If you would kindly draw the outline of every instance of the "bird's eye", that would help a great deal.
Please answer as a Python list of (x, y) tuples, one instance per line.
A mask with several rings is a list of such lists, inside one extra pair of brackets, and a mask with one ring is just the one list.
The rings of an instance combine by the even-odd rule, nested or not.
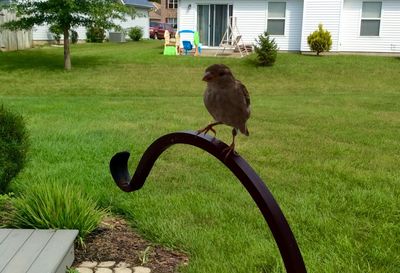
[(224, 72), (220, 72), (219, 75), (219, 76), (223, 76), (225, 73)]

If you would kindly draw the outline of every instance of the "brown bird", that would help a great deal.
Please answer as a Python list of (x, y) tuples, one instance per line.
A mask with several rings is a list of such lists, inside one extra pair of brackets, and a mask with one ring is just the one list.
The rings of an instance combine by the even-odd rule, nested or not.
[(235, 140), (238, 130), (245, 135), (249, 137), (249, 132), (247, 128), (246, 123), (250, 116), (250, 99), (249, 94), (245, 86), (240, 81), (235, 79), (230, 69), (226, 65), (220, 64), (214, 64), (207, 68), (204, 75), (203, 80), (207, 82), (207, 87), (204, 94), (204, 103), (208, 111), (214, 119), (215, 121), (197, 132), (206, 134), (209, 130), (216, 134), (216, 132), (213, 126), (223, 124), (233, 127), (232, 132), (233, 139), (231, 144), (228, 149), (226, 157), (235, 149)]

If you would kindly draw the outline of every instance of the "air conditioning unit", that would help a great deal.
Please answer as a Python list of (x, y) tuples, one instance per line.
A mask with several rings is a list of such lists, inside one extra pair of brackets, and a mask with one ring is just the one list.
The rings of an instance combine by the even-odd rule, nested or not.
[(125, 38), (125, 34), (121, 32), (109, 32), (109, 40), (110, 42), (114, 42), (119, 43), (126, 42)]

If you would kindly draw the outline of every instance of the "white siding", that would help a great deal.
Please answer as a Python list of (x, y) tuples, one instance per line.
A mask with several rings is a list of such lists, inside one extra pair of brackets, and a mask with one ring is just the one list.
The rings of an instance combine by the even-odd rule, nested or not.
[[(237, 18), (237, 24), (239, 31), (243, 38), (244, 42), (253, 44), (258, 36), (266, 30), (267, 24), (267, 0), (245, 0), (227, 1), (199, 0), (195, 1), (191, 0), (180, 0), (178, 7), (178, 26), (179, 30), (187, 29), (192, 30), (197, 30), (197, 4), (233, 4), (233, 16)], [(275, 39), (279, 46), (280, 50), (300, 50), (301, 33), (303, 4), (303, 0), (287, 0), (286, 11), (285, 36), (271, 36)], [(272, 2), (281, 0), (269, 0)]]
[(148, 9), (145, 9), (137, 7), (135, 9), (137, 13), (137, 14), (133, 19), (129, 16), (126, 16), (126, 21), (124, 21), (116, 20), (115, 23), (119, 25), (124, 29), (132, 28), (133, 27), (138, 26), (142, 28), (143, 30), (143, 38), (147, 39), (148, 37), (149, 39), (149, 13)]
[(253, 0), (246, 1), (235, 1), (233, 5), (233, 16), (237, 18), (237, 24), (239, 31), (242, 36), (244, 43), (248, 44), (253, 44), (256, 38), (266, 30), (266, 17), (267, 1)]
[[(50, 41), (54, 40), (52, 33), (49, 31), (49, 27), (46, 23), (45, 25), (35, 26), (33, 29), (33, 41)], [(86, 38), (86, 29), (83, 27), (79, 27), (74, 29), (78, 32), (78, 39), (81, 40), (85, 40)]]
[[(279, 50), (299, 51), (300, 49), (302, 28), (303, 12), (303, 0), (287, 0), (286, 3), (285, 36), (272, 36), (275, 40), (279, 46)], [(273, 0), (269, 2), (274, 2)]]
[(382, 11), (381, 18), (380, 35), (377, 37), (370, 37), (360, 36), (360, 31), (362, 7), (362, 0), (345, 0), (343, 12), (341, 29), (340, 50), (342, 51), (365, 52), (400, 52), (400, 1), (396, 0), (382, 0)]
[(327, 30), (331, 32), (332, 38), (332, 47), (331, 51), (338, 51), (340, 23), (341, 19), (342, 1), (344, 0), (304, 0), (303, 23), (303, 27), (301, 43), (301, 51), (310, 51), (309, 47), (307, 43), (307, 37), (313, 32), (317, 29), (319, 24), (322, 23)]
[[(148, 9), (136, 7), (136, 10), (138, 14), (133, 20), (130, 16), (126, 17), (127, 21), (123, 22), (117, 20), (114, 22), (120, 25), (125, 29), (136, 26), (139, 26), (143, 28), (143, 34), (144, 34), (143, 38), (149, 38), (149, 20)], [(40, 26), (35, 26), (33, 30), (33, 41), (49, 41), (53, 40), (53, 36), (49, 30), (49, 25), (42, 25)], [(86, 27), (78, 27), (74, 28), (78, 33), (78, 40), (86, 40)]]
[[(400, 52), (400, 0), (382, 0), (382, 11), (380, 33), (380, 37), (360, 37), (362, 2), (367, 0), (287, 0), (286, 11), (285, 36), (272, 36), (278, 44), (280, 50), (293, 50), (310, 51), (307, 41), (307, 37), (318, 28), (318, 24), (322, 23), (332, 36), (332, 51), (389, 52)], [(178, 11), (178, 29), (197, 30), (197, 4), (233, 4), (233, 16), (237, 18), (238, 27), (245, 43), (254, 43), (255, 39), (267, 28), (268, 16), (267, 11), (269, 2), (281, 0), (233, 0), (229, 1), (199, 0), (180, 0)]]
[(197, 7), (196, 3), (190, 0), (183, 0), (179, 2), (178, 7), (177, 14), (178, 12), (178, 30), (195, 30), (197, 26)]

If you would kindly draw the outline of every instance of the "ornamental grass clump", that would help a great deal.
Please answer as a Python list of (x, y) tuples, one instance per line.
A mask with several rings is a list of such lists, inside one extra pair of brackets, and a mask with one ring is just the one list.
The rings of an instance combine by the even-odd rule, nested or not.
[(12, 203), (11, 199), (13, 195), (14, 194), (10, 193), (8, 194), (3, 194), (5, 195), (0, 194), (0, 228), (4, 228), (8, 226), (9, 222), (9, 220), (8, 216), (12, 210)]
[(328, 52), (331, 48), (332, 44), (332, 40), (330, 32), (324, 29), (322, 24), (319, 24), (318, 29), (309, 35), (307, 39), (308, 44), (311, 50), (317, 53), (317, 57), (318, 56), (323, 52)]
[(74, 187), (53, 182), (48, 184), (41, 184), (33, 186), (27, 189), (25, 193), (19, 197), (13, 199), (13, 209), (11, 213), (8, 217), (10, 219), (10, 226), (18, 228), (53, 229), (75, 229), (79, 230), (78, 239), (82, 242), (88, 234), (97, 228), (106, 213), (105, 209), (99, 209), (95, 201), (88, 196), (82, 193)]
[(23, 168), (26, 162), (28, 147), (28, 134), (22, 116), (6, 109), (2, 106), (0, 106), (0, 193), (5, 193), (11, 181)]

